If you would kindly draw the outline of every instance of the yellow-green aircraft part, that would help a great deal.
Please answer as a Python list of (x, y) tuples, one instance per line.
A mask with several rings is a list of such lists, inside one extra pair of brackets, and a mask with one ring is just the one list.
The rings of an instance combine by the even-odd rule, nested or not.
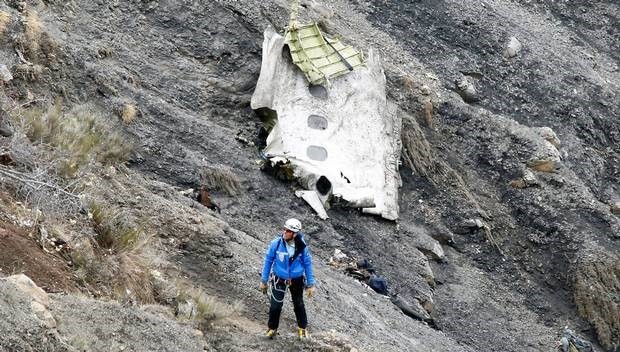
[(339, 40), (335, 38), (329, 38), (323, 35), (316, 23), (301, 25), (295, 22), (288, 30), (285, 35), (285, 42), (289, 47), (291, 56), (294, 62), (301, 70), (305, 75), (311, 84), (316, 85), (329, 84), (330, 79), (343, 75), (364, 64), (365, 60), (362, 53), (350, 46), (345, 45)]

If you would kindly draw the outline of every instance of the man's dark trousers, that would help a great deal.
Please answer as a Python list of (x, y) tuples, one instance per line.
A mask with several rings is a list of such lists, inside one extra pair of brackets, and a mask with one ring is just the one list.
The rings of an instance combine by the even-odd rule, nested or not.
[[(274, 287), (271, 287), (271, 303), (269, 313), (268, 327), (273, 330), (277, 329), (279, 325), (279, 321), (285, 295), (286, 285), (286, 281), (276, 277), (276, 282)], [(291, 293), (294, 310), (297, 322), (299, 328), (307, 328), (307, 317), (303, 300), (304, 280), (304, 276), (291, 280), (289, 288)]]

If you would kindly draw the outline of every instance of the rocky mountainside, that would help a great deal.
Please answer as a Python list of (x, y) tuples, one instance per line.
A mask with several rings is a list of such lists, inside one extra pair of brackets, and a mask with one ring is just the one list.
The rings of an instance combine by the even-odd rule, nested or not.
[[(295, 194), (296, 183), (280, 179), (263, 167), (261, 121), (249, 104), (260, 70), (263, 32), (269, 25), (282, 32), (289, 21), (288, 1), (92, 0), (6, 0), (0, 3), (0, 72), (1, 76), (0, 197), (0, 259), (0, 301), (0, 350), (251, 351), (553, 351), (566, 326), (593, 343), (596, 351), (620, 351), (620, 5), (614, 1), (582, 2), (530, 0), (441, 1), (411, 0), (301, 1), (300, 19), (317, 21), (322, 29), (363, 51), (380, 53), (391, 99), (403, 118), (400, 217), (395, 223), (335, 205), (324, 222)], [(311, 339), (299, 343), (294, 337), (294, 315), (286, 302), (280, 336), (271, 342), (262, 338), (269, 302), (257, 289), (264, 248), (290, 216), (301, 219), (315, 260), (318, 297), (307, 301)], [(391, 298), (377, 294), (329, 261), (337, 248), (351, 258), (368, 259), (389, 285)]]

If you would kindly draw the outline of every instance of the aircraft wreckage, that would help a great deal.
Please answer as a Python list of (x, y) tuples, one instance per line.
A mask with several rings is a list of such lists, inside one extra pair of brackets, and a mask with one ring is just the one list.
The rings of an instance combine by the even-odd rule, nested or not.
[(261, 117), (269, 133), (263, 154), (271, 166), (282, 168), (304, 188), (295, 193), (308, 203), (323, 220), (328, 218), (326, 209), (335, 204), (361, 208), (363, 212), (394, 220), (398, 219), (398, 190), (400, 183), (398, 168), (401, 150), (401, 121), (395, 105), (388, 102), (386, 95), (386, 79), (377, 54), (370, 50), (366, 59), (362, 53), (323, 33), (315, 23), (302, 25), (297, 22), (297, 15), (295, 7), (286, 33), (282, 36), (269, 26), (264, 34), (261, 71), (250, 105)]

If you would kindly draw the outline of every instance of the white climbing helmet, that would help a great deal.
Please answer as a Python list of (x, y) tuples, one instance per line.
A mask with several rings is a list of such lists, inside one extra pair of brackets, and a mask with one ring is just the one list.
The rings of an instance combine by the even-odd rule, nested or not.
[(299, 232), (301, 230), (302, 226), (300, 221), (294, 218), (290, 218), (292, 219), (288, 219), (285, 223), (284, 228), (289, 230), (295, 233)]

